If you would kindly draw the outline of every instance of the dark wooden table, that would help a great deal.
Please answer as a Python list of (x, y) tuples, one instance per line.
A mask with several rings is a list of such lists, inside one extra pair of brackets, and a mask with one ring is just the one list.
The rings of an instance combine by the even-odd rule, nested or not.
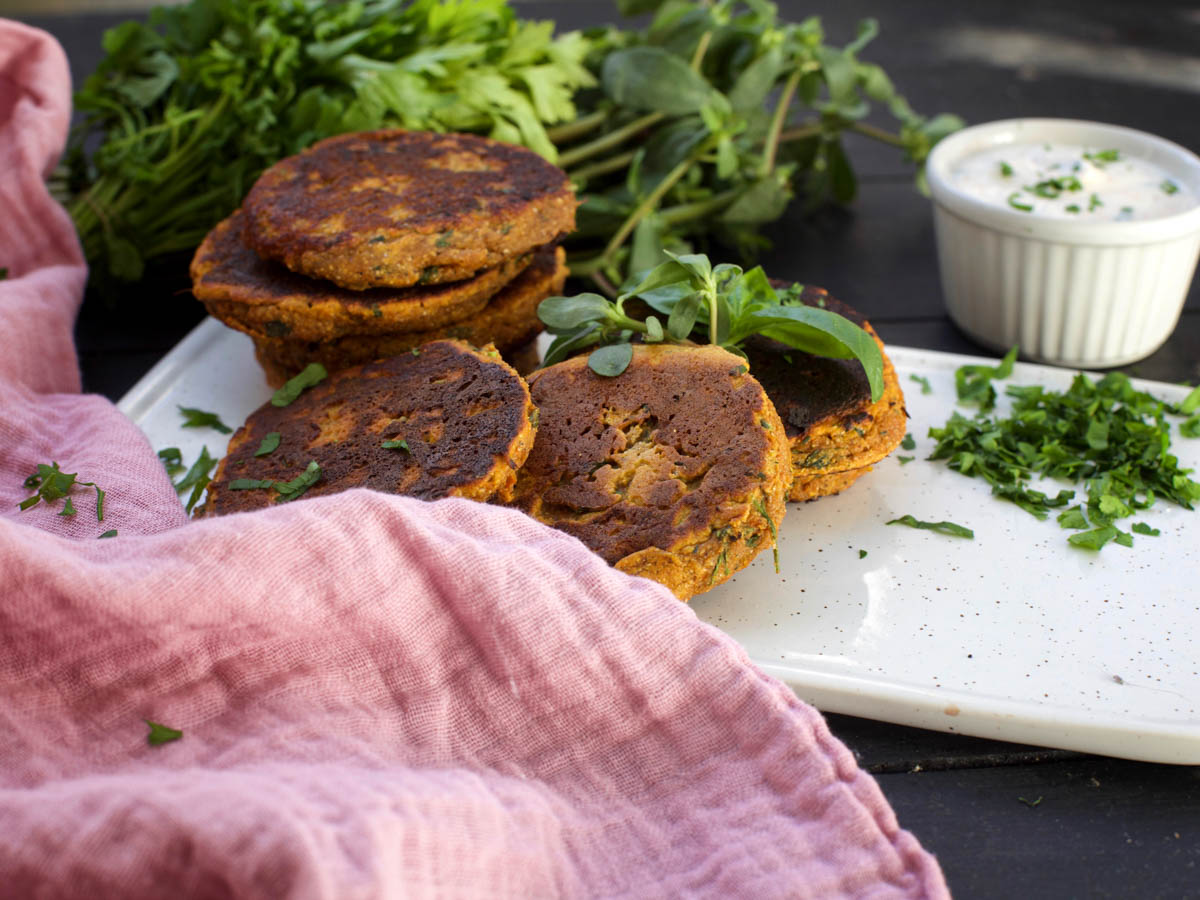
[[(881, 784), (901, 823), (937, 854), (953, 892), (961, 898), (1200, 897), (1200, 768), (1146, 764), (981, 740), (832, 715), (830, 726)], [(881, 35), (862, 57), (881, 64), (918, 111), (954, 111), (971, 122), (1035, 115), (1096, 119), (1144, 129), (1200, 151), (1200, 16), (1192, 4), (1112, 1), (1039, 3), (840, 0), (824, 9), (784, 1), (781, 14), (794, 21), (818, 12), (833, 43), (851, 40), (857, 20), (871, 15), (881, 23)], [(892, 149), (851, 138), (847, 145), (862, 185), (853, 206), (802, 217), (797, 206), (770, 230), (776, 246), (761, 259), (773, 276), (825, 285), (864, 312), (889, 344), (992, 355), (959, 332), (944, 313), (928, 202), (911, 188), (911, 171)], [(140, 285), (116, 308), (88, 298), (79, 320), (77, 336), (85, 388), (116, 400), (197, 322), (203, 312), (176, 282)], [(1200, 284), (1193, 284), (1180, 325), (1164, 347), (1126, 372), (1172, 382), (1200, 380)], [(56, 34), (68, 52), (78, 82), (100, 59), (100, 32), (124, 16), (78, 15), (25, 19)], [(525, 18), (555, 18), (563, 29), (602, 23), (617, 17), (610, 2), (519, 3)], [(1190, 573), (1199, 591), (1200, 573)]]

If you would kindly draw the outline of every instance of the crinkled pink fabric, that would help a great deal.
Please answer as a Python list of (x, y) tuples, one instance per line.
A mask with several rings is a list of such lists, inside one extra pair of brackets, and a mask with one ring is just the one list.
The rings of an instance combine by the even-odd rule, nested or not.
[[(813, 711), (751, 665), (738, 646), (657, 585), (617, 573), (573, 540), (511, 511), (458, 500), (428, 503), (358, 490), (254, 513), (189, 523), (149, 443), (106, 399), (81, 395), (70, 329), (86, 274), (70, 221), (42, 185), (62, 146), (69, 113), (69, 80), (63, 52), (46, 34), (0, 21), (0, 263), (10, 270), (0, 289), (0, 672), (0, 891), (4, 896), (318, 898), (444, 897), (942, 897), (947, 893), (937, 864), (898, 823), (876, 787)], [(18, 511), (24, 476), (50, 459), (107, 489), (105, 521), (96, 522), (92, 492), (76, 488), (74, 518), (57, 516), (62, 504)], [(143, 718), (183, 729), (182, 740), (152, 748)], [(116, 527), (117, 539), (96, 540), (99, 530)]]

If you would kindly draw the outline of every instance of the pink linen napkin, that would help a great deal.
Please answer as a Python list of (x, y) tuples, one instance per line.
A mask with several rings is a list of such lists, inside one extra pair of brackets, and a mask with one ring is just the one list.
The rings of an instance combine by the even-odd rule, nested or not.
[[(0, 610), (0, 895), (48, 897), (945, 897), (938, 864), (896, 822), (882, 795), (812, 709), (753, 667), (739, 647), (656, 584), (618, 574), (574, 540), (512, 511), (459, 500), (429, 503), (357, 490), (253, 513), (189, 523), (149, 442), (108, 401), (81, 395), (71, 331), (86, 272), (70, 221), (42, 186), (63, 145), (69, 113), (69, 78), (61, 48), (43, 33), (0, 19), (0, 265), (10, 269), (0, 291)], [(25, 476), (50, 460), (106, 490), (104, 522), (97, 522), (91, 488), (74, 489), (75, 517), (58, 516), (62, 503), (19, 511)], [(150, 747), (145, 718), (183, 730), (182, 739)]]

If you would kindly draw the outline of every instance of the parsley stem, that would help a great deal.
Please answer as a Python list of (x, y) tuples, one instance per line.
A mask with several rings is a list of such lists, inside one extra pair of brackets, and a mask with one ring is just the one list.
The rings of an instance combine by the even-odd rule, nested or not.
[(545, 130), (550, 141), (556, 145), (572, 141), (588, 133), (604, 123), (611, 113), (606, 109), (602, 109), (576, 120)]
[(574, 181), (584, 181), (592, 177), (627, 167), (632, 161), (638, 151), (628, 151), (617, 156), (568, 172), (568, 176)]
[(693, 71), (699, 72), (701, 64), (706, 53), (712, 38), (712, 30), (707, 30), (701, 35), (690, 63), (690, 66)]
[(907, 146), (903, 138), (885, 130), (869, 124), (861, 122), (852, 122), (849, 127), (853, 131), (899, 148), (903, 148)]
[(801, 78), (809, 65), (805, 64), (796, 68), (791, 74), (785, 84), (773, 114), (765, 144), (764, 151), (759, 171), (760, 177), (765, 177), (774, 171), (778, 147), (780, 142), (783, 127), (793, 96)]
[(623, 127), (610, 132), (597, 139), (562, 153), (557, 163), (561, 168), (566, 169), (592, 157), (621, 145), (627, 140), (664, 118), (665, 114), (661, 112), (653, 112), (638, 118)]
[(711, 150), (717, 143), (717, 137), (710, 135), (686, 158), (680, 162), (660, 181), (627, 218), (609, 242), (601, 255), (601, 259), (607, 262), (623, 244), (643, 218), (653, 210), (664, 195), (682, 178), (695, 162)]

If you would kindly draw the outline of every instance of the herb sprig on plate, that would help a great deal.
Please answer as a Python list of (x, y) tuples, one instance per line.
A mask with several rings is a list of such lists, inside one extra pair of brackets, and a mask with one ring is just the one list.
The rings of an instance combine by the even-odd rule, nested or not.
[[(624, 371), (632, 357), (631, 337), (638, 334), (643, 342), (690, 343), (697, 340), (715, 344), (744, 357), (741, 344), (752, 335), (762, 335), (803, 351), (827, 357), (859, 359), (866, 373), (874, 401), (883, 393), (882, 357), (874, 339), (855, 323), (827, 309), (807, 306), (798, 299), (802, 288), (798, 284), (777, 293), (760, 266), (747, 272), (732, 263), (713, 265), (705, 254), (675, 256), (668, 252), (669, 259), (652, 269), (614, 301), (593, 293), (547, 298), (538, 306), (538, 315), (554, 338), (542, 363), (549, 366), (589, 347), (597, 347), (589, 354), (589, 367), (599, 375), (614, 376)], [(641, 319), (625, 306), (634, 297), (646, 303), (654, 312)]]

